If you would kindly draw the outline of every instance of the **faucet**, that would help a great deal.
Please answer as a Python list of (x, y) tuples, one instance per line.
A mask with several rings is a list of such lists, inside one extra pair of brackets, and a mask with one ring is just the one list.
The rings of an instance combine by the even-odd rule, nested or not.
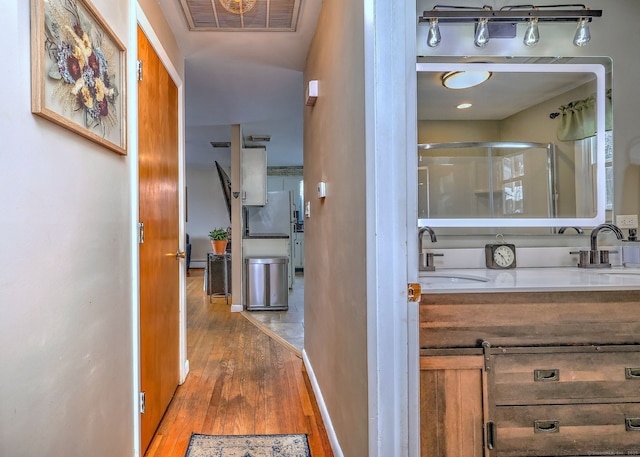
[(567, 229), (573, 229), (579, 234), (583, 234), (583, 229), (579, 227), (572, 226), (570, 227), (561, 227), (558, 231), (559, 234), (563, 234)]
[(606, 223), (597, 226), (592, 231), (590, 235), (590, 251), (582, 250), (578, 252), (572, 252), (580, 254), (580, 259), (578, 265), (581, 268), (610, 268), (609, 255), (610, 251), (606, 250), (598, 250), (597, 239), (598, 235), (601, 230), (610, 230), (615, 234), (618, 240), (623, 240), (623, 234), (619, 228), (613, 224)]
[(623, 234), (619, 228), (613, 224), (606, 223), (596, 226), (592, 231), (590, 236), (591, 250), (593, 251), (597, 251), (597, 236), (600, 231), (604, 229), (608, 229), (612, 231), (616, 236), (618, 240), (623, 240)]
[(430, 227), (424, 226), (419, 229), (418, 234), (419, 260), (419, 271), (435, 271), (435, 267), (433, 257), (436, 256), (443, 256), (443, 254), (423, 253), (423, 236), (425, 232), (429, 233), (431, 241), (435, 243), (437, 240), (436, 236), (434, 232)]

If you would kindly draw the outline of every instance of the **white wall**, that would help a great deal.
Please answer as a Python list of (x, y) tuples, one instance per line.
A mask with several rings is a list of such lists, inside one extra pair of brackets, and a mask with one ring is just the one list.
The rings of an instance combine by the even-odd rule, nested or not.
[[(132, 236), (130, 170), (132, 156), (121, 156), (35, 115), (30, 113), (30, 3), (23, 0), (4, 0), (0, 9), (0, 21), (7, 45), (0, 48), (0, 59), (11, 64), (2, 76), (0, 110), (2, 146), (0, 154), (0, 227), (1, 239), (0, 284), (0, 455), (14, 457), (84, 455), (111, 457), (134, 455), (132, 330)], [(123, 42), (129, 43), (130, 2), (123, 0), (93, 0), (94, 4)]]
[[(0, 419), (0, 455), (13, 457), (52, 456), (132, 456), (137, 454), (136, 419), (136, 355), (137, 274), (134, 246), (137, 202), (133, 184), (137, 178), (135, 87), (128, 80), (129, 132), (128, 156), (119, 155), (31, 113), (30, 68), (30, 9), (28, 0), (4, 0), (0, 5), (0, 20), (8, 45), (0, 50), (2, 61), (11, 63), (11, 69), (3, 73), (1, 88), (0, 131), (3, 146), (0, 158), (0, 226), (2, 257), (0, 261)], [(135, 58), (134, 3), (126, 0), (91, 0), (93, 4), (127, 49), (128, 69)], [(182, 57), (155, 0), (141, 0), (147, 17), (156, 30), (178, 72), (183, 75)]]
[[(190, 268), (205, 268), (207, 253), (212, 251), (208, 233), (215, 227), (227, 227), (231, 224), (219, 177), (214, 163), (211, 167), (190, 167), (186, 168), (187, 180), (187, 217), (186, 230), (189, 235), (192, 246), (191, 261)], [(230, 176), (230, 171), (227, 167), (226, 171)]]

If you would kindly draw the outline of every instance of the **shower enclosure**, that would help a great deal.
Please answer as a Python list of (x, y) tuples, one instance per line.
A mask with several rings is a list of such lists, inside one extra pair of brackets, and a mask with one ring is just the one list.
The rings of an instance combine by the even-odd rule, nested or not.
[(548, 218), (557, 216), (556, 153), (554, 143), (504, 142), (456, 142), (418, 144), (418, 219), (454, 218)]

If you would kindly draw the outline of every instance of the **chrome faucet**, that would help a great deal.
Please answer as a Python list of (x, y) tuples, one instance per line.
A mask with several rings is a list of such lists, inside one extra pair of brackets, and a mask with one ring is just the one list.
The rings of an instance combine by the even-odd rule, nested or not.
[(618, 240), (623, 240), (623, 234), (619, 228), (612, 224), (606, 223), (597, 226), (592, 231), (590, 235), (590, 250), (582, 250), (578, 252), (572, 252), (580, 254), (580, 259), (578, 265), (581, 268), (610, 268), (611, 266), (609, 259), (610, 250), (598, 250), (597, 238), (600, 231), (605, 230), (610, 230), (615, 234)]
[(618, 240), (623, 240), (623, 234), (619, 228), (613, 224), (606, 223), (596, 226), (592, 231), (590, 236), (591, 250), (593, 251), (597, 251), (597, 236), (600, 231), (604, 229), (608, 229), (612, 231), (616, 236)]
[(437, 240), (436, 236), (434, 232), (430, 227), (424, 226), (419, 229), (418, 234), (419, 262), (419, 271), (435, 271), (435, 267), (433, 257), (436, 256), (443, 256), (443, 254), (425, 253), (423, 251), (423, 236), (425, 232), (429, 233), (431, 241), (435, 243)]

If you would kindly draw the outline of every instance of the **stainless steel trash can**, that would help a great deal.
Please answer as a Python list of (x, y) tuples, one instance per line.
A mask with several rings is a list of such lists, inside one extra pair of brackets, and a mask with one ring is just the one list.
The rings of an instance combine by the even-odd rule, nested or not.
[(245, 288), (246, 310), (288, 310), (288, 257), (249, 257), (245, 259)]

